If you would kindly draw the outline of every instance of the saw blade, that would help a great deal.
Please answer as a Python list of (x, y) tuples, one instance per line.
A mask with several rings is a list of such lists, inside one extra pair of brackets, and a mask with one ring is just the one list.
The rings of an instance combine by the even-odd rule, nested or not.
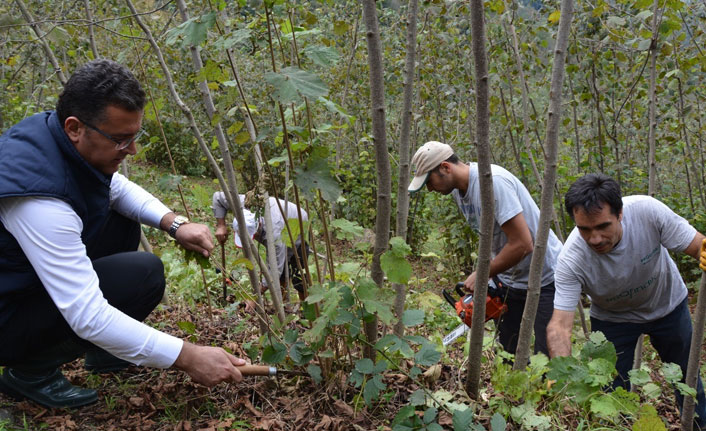
[(461, 323), (460, 325), (447, 335), (443, 338), (442, 342), (444, 346), (446, 346), (453, 342), (456, 339), (465, 333), (470, 327), (464, 323)]

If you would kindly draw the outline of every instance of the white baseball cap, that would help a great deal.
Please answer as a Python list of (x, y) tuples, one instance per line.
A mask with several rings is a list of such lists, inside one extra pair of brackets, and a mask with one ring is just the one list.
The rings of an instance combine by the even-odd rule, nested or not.
[(440, 163), (452, 156), (455, 153), (449, 145), (436, 141), (429, 141), (417, 150), (412, 159), (412, 164), (415, 168), (415, 175), (408, 187), (409, 193), (414, 193), (422, 189), (427, 182), (430, 171), (440, 165)]
[[(244, 208), (243, 209), (244, 217), (247, 231), (251, 238), (254, 238), (254, 236), (257, 231), (258, 226), (258, 222), (256, 216), (250, 211)], [(239, 231), (237, 218), (234, 217), (232, 226), (235, 234), (234, 239), (236, 247), (242, 248), (242, 243), (241, 239), (239, 235)]]

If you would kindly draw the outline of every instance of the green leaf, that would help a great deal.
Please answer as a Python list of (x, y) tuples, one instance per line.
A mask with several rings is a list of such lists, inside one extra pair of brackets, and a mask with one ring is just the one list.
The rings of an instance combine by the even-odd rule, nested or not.
[(380, 266), (387, 276), (390, 282), (406, 285), (408, 282), (412, 274), (412, 268), (408, 261), (403, 257), (396, 256), (395, 254), (390, 251), (383, 253), (380, 259)]
[(646, 384), (652, 382), (651, 376), (650, 375), (650, 371), (645, 364), (641, 364), (643, 365), (638, 369), (633, 369), (628, 372), (629, 378), (631, 383), (638, 386), (641, 386)]
[(402, 322), (404, 326), (409, 327), (415, 326), (424, 323), (425, 314), (423, 310), (405, 310), (402, 317)]
[(612, 27), (620, 27), (625, 25), (626, 21), (623, 17), (615, 16), (609, 16), (606, 22), (607, 26)]
[(492, 417), (490, 422), (491, 426), (491, 431), (502, 431), (506, 429), (507, 423), (504, 417), (498, 413), (495, 413)]
[(314, 382), (318, 384), (322, 382), (322, 378), (321, 369), (320, 367), (316, 365), (311, 364), (307, 366), (307, 371), (308, 373), (314, 381)]
[(423, 417), (423, 421), (425, 424), (429, 424), (433, 422), (436, 418), (438, 414), (438, 410), (433, 407), (429, 407), (424, 413)]
[(426, 366), (430, 366), (436, 364), (441, 358), (441, 352), (436, 350), (435, 346), (429, 344), (425, 344), (415, 356), (415, 361), (417, 365)]
[(298, 341), (292, 345), (290, 350), (289, 355), (293, 362), (297, 365), (302, 366), (308, 363), (312, 360), (314, 356), (314, 352), (302, 341)]
[(196, 327), (194, 323), (189, 321), (179, 321), (178, 323), (177, 321), (177, 326), (186, 333), (190, 335), (194, 335), (196, 331)]
[(266, 346), (263, 351), (262, 358), (263, 362), (270, 364), (277, 364), (282, 362), (285, 358), (287, 354), (287, 349), (285, 345), (279, 342), (275, 342), (270, 345)]
[(411, 406), (421, 406), (426, 404), (426, 395), (424, 390), (420, 389), (419, 389), (415, 391), (410, 395), (409, 402)]
[(373, 314), (377, 314), (380, 320), (386, 324), (390, 324), (394, 318), (391, 307), (392, 307), (390, 294), (381, 289), (370, 279), (361, 279), (356, 286), (357, 295), (367, 313)]
[(662, 391), (661, 386), (651, 382), (642, 386), (642, 391), (644, 395), (648, 398), (653, 400), (657, 400), (661, 395)]
[(314, 46), (309, 46), (303, 50), (304, 54), (316, 64), (320, 66), (329, 66), (335, 64), (340, 58), (340, 56), (336, 49), (332, 47)]
[(287, 331), (286, 329), (284, 336), (284, 340), (286, 344), (294, 344), (297, 340), (299, 335), (298, 331), (292, 329), (288, 329)]
[(678, 382), (674, 384), (674, 385), (678, 391), (682, 394), (686, 396), (696, 397), (696, 389), (692, 388), (685, 383), (681, 382)]
[(249, 271), (254, 269), (253, 263), (249, 260), (246, 258), (240, 258), (236, 260), (235, 260), (232, 265), (234, 266), (238, 266), (242, 265), (246, 267)]
[(207, 269), (211, 267), (210, 261), (200, 253), (192, 250), (183, 249), (184, 257), (185, 262), (189, 263), (193, 260), (196, 261), (197, 265), (203, 269)]
[(214, 44), (215, 48), (223, 50), (230, 49), (238, 44), (242, 44), (249, 41), (252, 34), (252, 30), (245, 28), (247, 29), (241, 29), (228, 33), (228, 36), (219, 38)]
[(644, 51), (648, 50), (651, 46), (652, 40), (650, 39), (642, 39), (639, 43), (637, 48), (639, 52), (640, 51)]
[(415, 410), (414, 405), (407, 405), (400, 409), (393, 420), (391, 424), (392, 427), (402, 422), (406, 419), (413, 416), (415, 414)]
[(656, 409), (652, 405), (646, 404), (641, 407), (639, 418), (632, 426), (632, 431), (666, 431), (666, 428), (662, 420), (658, 415)]
[(374, 385), (367, 384), (369, 385), (366, 385), (363, 391), (363, 397), (366, 404), (366, 405), (371, 406), (373, 401), (378, 398), (380, 391), (381, 390), (377, 389)]
[(681, 381), (683, 376), (681, 368), (677, 364), (669, 362), (671, 363), (664, 363), (661, 368), (661, 371), (668, 383), (675, 384)]
[(409, 358), (414, 356), (414, 352), (408, 342), (393, 334), (388, 334), (383, 337), (376, 343), (375, 348), (379, 350), (387, 350), (392, 353), (399, 351), (405, 358)]
[(333, 30), (335, 35), (339, 36), (343, 36), (350, 28), (350, 26), (348, 22), (344, 20), (338, 21), (339, 20), (334, 20), (334, 28)]
[(334, 219), (330, 224), (335, 234), (337, 239), (346, 240), (352, 241), (356, 238), (361, 238), (364, 232), (364, 228), (354, 221), (350, 221), (346, 219)]
[(282, 69), (279, 73), (273, 72), (269, 72), (265, 74), (265, 80), (276, 89), (272, 94), (274, 99), (283, 104), (288, 104), (294, 102), (300, 102), (302, 97), (306, 97), (315, 99), (328, 94), (328, 88), (318, 76), (307, 71), (302, 70), (295, 67), (289, 67)]
[(316, 196), (315, 191), (319, 190), (323, 198), (330, 202), (335, 202), (341, 194), (341, 189), (337, 181), (331, 173), (331, 168), (328, 161), (329, 157), (329, 152), (327, 148), (321, 147), (317, 147), (312, 150), (307, 160), (305, 168), (297, 167), (296, 170), (295, 184), (299, 186), (305, 196), (309, 199), (315, 200)]
[(470, 429), (472, 423), (473, 417), (473, 411), (469, 408), (461, 410), (455, 410), (453, 413), (452, 422), (454, 431), (466, 431)]
[(168, 31), (166, 41), (168, 45), (172, 45), (181, 40), (181, 48), (187, 48), (192, 45), (197, 46), (206, 40), (208, 30), (215, 24), (216, 18), (216, 12), (211, 12), (204, 15), (192, 18), (179, 25), (179, 26)]
[(369, 374), (373, 373), (374, 368), (374, 364), (372, 360), (368, 358), (364, 358), (357, 361), (356, 361), (355, 365), (355, 369), (362, 374)]
[(588, 376), (586, 377), (586, 381), (596, 386), (601, 387), (606, 385), (613, 381), (613, 374), (615, 371), (615, 366), (610, 362), (602, 358), (598, 358), (589, 362), (588, 366), (589, 372)]
[(406, 284), (411, 276), (411, 266), (404, 257), (408, 256), (411, 252), (411, 247), (409, 247), (401, 237), (393, 237), (390, 241), (390, 249), (381, 256), (381, 267), (388, 277), (389, 280), (394, 283)]
[(195, 199), (200, 207), (206, 207), (210, 206), (211, 202), (211, 195), (204, 187), (199, 184), (193, 184), (191, 190), (192, 194)]
[(159, 178), (158, 185), (159, 190), (164, 192), (177, 190), (177, 189), (180, 184), (182, 180), (182, 176), (178, 175), (166, 174)]

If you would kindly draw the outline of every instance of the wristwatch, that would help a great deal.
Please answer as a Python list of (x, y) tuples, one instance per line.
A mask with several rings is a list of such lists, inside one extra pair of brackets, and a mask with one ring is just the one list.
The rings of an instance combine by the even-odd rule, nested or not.
[(176, 216), (169, 228), (168, 233), (171, 237), (176, 238), (176, 233), (179, 227), (184, 224), (189, 223), (189, 219), (184, 216), (180, 215), (179, 215), (177, 216)]

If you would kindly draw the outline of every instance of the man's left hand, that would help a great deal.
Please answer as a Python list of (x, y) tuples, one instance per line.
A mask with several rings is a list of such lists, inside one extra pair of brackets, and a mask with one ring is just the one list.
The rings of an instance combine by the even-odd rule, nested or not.
[(197, 223), (187, 223), (182, 225), (177, 229), (175, 237), (178, 242), (186, 249), (198, 252), (208, 258), (214, 246), (210, 229), (205, 225)]

